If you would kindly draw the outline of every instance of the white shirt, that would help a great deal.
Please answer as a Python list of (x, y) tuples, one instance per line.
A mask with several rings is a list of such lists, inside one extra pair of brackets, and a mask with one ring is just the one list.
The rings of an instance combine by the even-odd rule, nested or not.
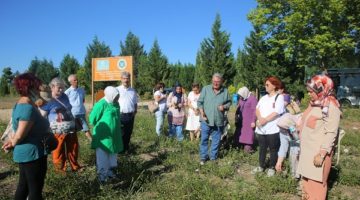
[[(166, 98), (163, 99), (158, 102), (159, 108), (159, 110), (162, 111), (166, 110), (166, 100), (167, 102)], [(154, 93), (154, 99), (155, 97), (155, 96), (159, 96), (161, 98), (165, 96), (167, 96), (158, 90)]]
[(136, 91), (132, 88), (130, 87), (126, 88), (122, 85), (120, 86), (118, 86), (117, 89), (119, 92), (120, 96), (119, 100), (120, 110), (121, 113), (130, 113), (135, 112), (138, 101), (137, 95)]
[(279, 114), (278, 117), (271, 121), (270, 121), (261, 127), (257, 126), (255, 131), (257, 134), (264, 135), (274, 134), (279, 132), (280, 131), (278, 125), (277, 127), (277, 123), (281, 114), (283, 114), (284, 110), (285, 110), (284, 105), (284, 99), (283, 95), (278, 95), (278, 96), (275, 102), (275, 99), (277, 95), (275, 93), (275, 95), (271, 97), (268, 95), (263, 96), (258, 103), (256, 107), (260, 112), (261, 117), (265, 118), (266, 117), (272, 113), (275, 112)]

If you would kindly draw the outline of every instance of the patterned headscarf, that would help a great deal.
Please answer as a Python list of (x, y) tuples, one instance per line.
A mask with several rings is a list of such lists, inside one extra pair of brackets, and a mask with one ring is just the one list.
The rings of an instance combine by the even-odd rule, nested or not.
[(174, 87), (173, 90), (173, 95), (177, 97), (177, 103), (181, 103), (182, 99), (182, 91), (179, 93), (176, 92), (176, 88), (178, 87), (182, 87), (180, 83), (177, 82)]
[(310, 89), (315, 92), (318, 97), (318, 100), (310, 102), (312, 106), (320, 106), (322, 109), (323, 113), (327, 115), (330, 102), (332, 102), (335, 106), (340, 107), (340, 105), (334, 94), (334, 84), (332, 80), (332, 79), (325, 75), (315, 75), (309, 80), (307, 82), (306, 86)]

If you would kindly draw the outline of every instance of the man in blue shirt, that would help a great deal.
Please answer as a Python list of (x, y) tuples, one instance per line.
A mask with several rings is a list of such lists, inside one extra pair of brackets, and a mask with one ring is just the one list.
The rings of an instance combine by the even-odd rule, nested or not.
[(78, 82), (77, 77), (75, 74), (71, 74), (70, 76), (69, 74), (68, 80), (71, 85), (65, 92), (65, 93), (68, 97), (71, 105), (72, 105), (72, 107), (71, 111), (74, 117), (80, 119), (80, 120), (82, 124), (82, 131), (85, 132), (87, 138), (91, 141), (92, 137), (91, 135), (85, 118), (86, 112), (84, 105), (85, 99), (85, 92), (83, 88), (79, 88), (78, 86)]

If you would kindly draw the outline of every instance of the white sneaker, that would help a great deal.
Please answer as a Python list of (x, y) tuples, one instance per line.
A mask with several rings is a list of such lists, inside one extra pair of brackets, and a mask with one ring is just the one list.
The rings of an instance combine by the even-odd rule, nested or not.
[(261, 167), (259, 166), (255, 168), (251, 171), (251, 174), (255, 174), (261, 172), (263, 172), (265, 170)]
[(200, 165), (203, 166), (205, 163), (205, 161), (200, 161)]
[(271, 177), (275, 175), (275, 170), (273, 169), (268, 169), (267, 173), (267, 177)]

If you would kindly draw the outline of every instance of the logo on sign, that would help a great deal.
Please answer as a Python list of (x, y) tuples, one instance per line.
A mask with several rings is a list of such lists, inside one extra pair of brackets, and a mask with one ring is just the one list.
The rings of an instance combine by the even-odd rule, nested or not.
[(120, 70), (124, 70), (127, 66), (127, 63), (125, 59), (119, 59), (117, 65)]

